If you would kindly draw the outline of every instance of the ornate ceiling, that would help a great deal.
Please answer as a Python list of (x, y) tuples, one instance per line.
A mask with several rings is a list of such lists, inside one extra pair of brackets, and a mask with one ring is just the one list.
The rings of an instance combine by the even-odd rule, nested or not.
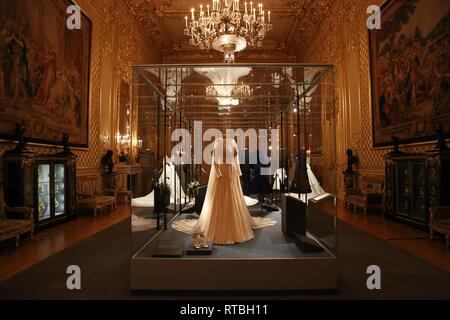
[[(288, 62), (294, 62), (302, 53), (318, 31), (323, 20), (331, 14), (333, 6), (340, 0), (262, 0), (266, 8), (272, 11), (274, 29), (267, 36), (261, 48), (249, 48), (236, 56), (236, 62), (275, 62), (279, 61)], [(194, 7), (198, 10), (199, 4), (206, 4), (209, 0), (124, 0), (130, 8), (133, 16), (138, 22), (147, 39), (155, 47), (161, 58), (162, 62), (169, 63), (222, 62), (223, 55), (213, 50), (203, 51), (189, 44), (189, 38), (184, 35), (184, 17), (190, 14), (190, 8)]]

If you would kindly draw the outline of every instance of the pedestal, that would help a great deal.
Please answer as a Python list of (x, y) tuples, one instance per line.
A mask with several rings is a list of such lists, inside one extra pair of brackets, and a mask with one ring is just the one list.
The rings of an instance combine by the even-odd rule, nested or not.
[(345, 194), (347, 195), (356, 193), (357, 191), (357, 173), (353, 171), (349, 172), (350, 171), (345, 171), (343, 172), (344, 178)]
[(115, 172), (109, 173), (111, 172), (107, 172), (103, 174), (103, 185), (105, 190), (116, 190), (116, 174)]
[(118, 201), (121, 204), (126, 204), (130, 202), (131, 198), (131, 192), (129, 191), (120, 191), (117, 193)]

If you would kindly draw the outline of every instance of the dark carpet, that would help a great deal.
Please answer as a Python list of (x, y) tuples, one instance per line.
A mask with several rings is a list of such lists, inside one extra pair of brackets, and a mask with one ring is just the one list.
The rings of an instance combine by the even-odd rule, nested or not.
[[(219, 293), (195, 293), (159, 294), (134, 296), (129, 291), (129, 261), (131, 248), (130, 233), (130, 221), (126, 220), (64, 251), (54, 255), (0, 284), (0, 299), (170, 299), (209, 299), (213, 298), (256, 299), (268, 298), (273, 299), (442, 299), (450, 299), (450, 274), (404, 251), (343, 222), (339, 222), (337, 227), (339, 288), (338, 293), (299, 293), (291, 292), (242, 294), (238, 296)], [(80, 265), (82, 272), (82, 289), (78, 291), (69, 291), (66, 287), (66, 268), (71, 264)], [(382, 290), (369, 291), (366, 286), (366, 267), (374, 264), (380, 266), (382, 274)], [(273, 272), (283, 272), (281, 269)]]

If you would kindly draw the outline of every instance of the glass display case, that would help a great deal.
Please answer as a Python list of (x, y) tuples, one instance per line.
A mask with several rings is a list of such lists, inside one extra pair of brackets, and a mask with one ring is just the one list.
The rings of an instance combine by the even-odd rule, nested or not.
[(5, 162), (5, 201), (9, 207), (29, 207), (34, 208), (35, 216), (35, 225), (39, 228), (65, 219), (75, 214), (77, 209), (76, 196), (76, 160), (74, 155), (70, 153), (61, 153), (53, 155), (36, 154), (31, 152), (23, 153), (13, 150), (5, 152), (4, 156)]
[(40, 222), (47, 219), (51, 218), (52, 212), (51, 207), (52, 209), (51, 202), (51, 196), (52, 192), (50, 174), (50, 164), (38, 164), (38, 221)]
[[(133, 123), (132, 152), (137, 153), (138, 138), (142, 149), (156, 156), (146, 197), (133, 196), (131, 203), (131, 233), (132, 237), (131, 290), (276, 290), (281, 287), (287, 290), (308, 290), (337, 289), (336, 248), (336, 154), (333, 67), (328, 65), (273, 64), (269, 65), (228, 64), (224, 65), (147, 65), (134, 67), (132, 106), (136, 119)], [(227, 222), (227, 215), (235, 215), (237, 211), (245, 212), (243, 220), (250, 221), (253, 230), (251, 238), (232, 244), (224, 244), (217, 240), (217, 233), (235, 232), (236, 226)], [(209, 231), (197, 232), (203, 216), (211, 214), (211, 202), (222, 208), (233, 208), (229, 203), (237, 200), (247, 208), (224, 209), (214, 235)], [(237, 162), (216, 167), (214, 157), (219, 136), (234, 142)], [(236, 185), (221, 194), (208, 191), (228, 168), (239, 175)], [(199, 246), (198, 237), (203, 239)]]
[(66, 168), (64, 164), (58, 163), (54, 165), (54, 191), (55, 197), (54, 204), (55, 216), (65, 215), (65, 192), (66, 176), (65, 172)]
[(65, 186), (67, 182), (66, 179), (66, 163), (51, 162), (37, 161), (38, 198), (38, 224), (41, 224), (62, 216), (66, 215), (65, 205), (66, 197)]

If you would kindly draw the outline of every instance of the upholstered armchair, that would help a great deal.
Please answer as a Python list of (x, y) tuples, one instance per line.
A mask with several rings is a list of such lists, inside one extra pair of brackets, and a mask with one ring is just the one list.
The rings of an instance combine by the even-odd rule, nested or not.
[(0, 241), (15, 237), (16, 239), (16, 247), (20, 246), (19, 245), (20, 235), (25, 233), (30, 232), (31, 239), (33, 239), (34, 223), (34, 211), (32, 208), (24, 207), (10, 207), (5, 204), (4, 203), (4, 207), (6, 215), (6, 219), (0, 219)]
[(447, 247), (450, 247), (450, 206), (440, 206), (438, 207), (430, 207), (430, 222), (429, 226), (430, 232), (430, 238), (434, 240), (434, 232), (444, 233)]

